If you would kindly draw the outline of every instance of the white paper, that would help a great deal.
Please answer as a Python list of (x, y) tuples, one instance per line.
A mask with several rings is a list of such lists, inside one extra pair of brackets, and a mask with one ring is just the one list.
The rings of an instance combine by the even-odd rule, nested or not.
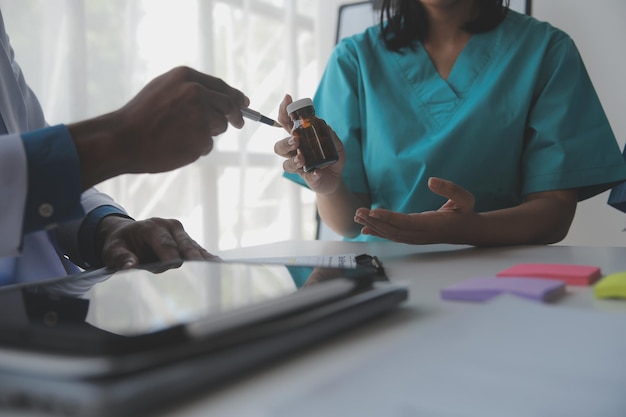
[(353, 269), (357, 267), (356, 254), (336, 254), (338, 255), (320, 256), (309, 256), (287, 257), (248, 258), (226, 259), (224, 260), (231, 262), (264, 263), (275, 264), (292, 265), (316, 267), (330, 267), (349, 268)]

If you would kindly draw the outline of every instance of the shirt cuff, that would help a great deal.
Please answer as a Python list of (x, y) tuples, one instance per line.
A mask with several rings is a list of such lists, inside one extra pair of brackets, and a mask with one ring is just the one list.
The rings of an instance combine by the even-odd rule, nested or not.
[(114, 206), (110, 205), (104, 205), (96, 208), (88, 213), (81, 225), (78, 234), (78, 244), (81, 256), (86, 263), (85, 267), (94, 268), (104, 266), (100, 254), (96, 252), (96, 241), (96, 232), (100, 221), (106, 217), (112, 215), (132, 219), (125, 212)]
[(74, 143), (69, 131), (65, 125), (57, 125), (25, 133), (21, 135), (26, 155), (28, 171), (28, 188), (24, 216), (23, 229), (24, 233), (56, 227), (58, 223), (81, 218), (84, 214), (80, 201), (81, 190), (80, 163)]

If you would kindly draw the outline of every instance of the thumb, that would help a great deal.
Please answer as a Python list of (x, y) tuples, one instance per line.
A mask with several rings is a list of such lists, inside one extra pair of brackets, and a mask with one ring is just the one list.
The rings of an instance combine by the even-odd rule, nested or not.
[(428, 185), (431, 191), (443, 197), (448, 198), (448, 200), (439, 210), (474, 211), (475, 199), (473, 194), (457, 184), (450, 181), (435, 177), (430, 177), (428, 181)]

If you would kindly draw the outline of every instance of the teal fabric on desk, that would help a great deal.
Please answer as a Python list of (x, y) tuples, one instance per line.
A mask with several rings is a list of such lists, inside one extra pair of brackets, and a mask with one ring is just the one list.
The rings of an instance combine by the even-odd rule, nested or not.
[[(343, 176), (349, 191), (370, 194), (373, 208), (384, 208), (405, 213), (437, 210), (446, 200), (427, 188), (428, 177), (435, 176), (454, 181), (474, 194), (479, 213), (519, 205), (526, 194), (553, 190), (578, 188), (580, 200), (591, 197), (626, 179), (626, 166), (613, 133), (576, 47), (568, 35), (545, 22), (510, 11), (504, 21), (491, 32), (473, 35), (457, 59), (446, 81), (439, 75), (424, 47), (419, 43), (414, 51), (407, 50), (400, 54), (388, 51), (379, 37), (381, 31), (375, 25), (363, 33), (343, 40), (335, 49), (328, 63), (314, 100), (318, 115), (327, 121), (344, 143), (347, 160)], [(285, 173), (286, 177), (303, 184), (299, 176)], [(355, 240), (373, 240), (370, 236), (361, 236)]]
[(298, 266), (297, 267), (291, 266), (286, 266), (287, 269), (293, 280), (293, 281), (297, 288), (303, 287), (310, 275), (313, 270), (313, 268)]

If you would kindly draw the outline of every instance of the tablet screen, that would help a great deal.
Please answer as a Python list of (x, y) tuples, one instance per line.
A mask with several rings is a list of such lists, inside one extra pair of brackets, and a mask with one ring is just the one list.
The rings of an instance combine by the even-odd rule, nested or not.
[[(162, 345), (192, 338), (204, 337), (270, 319), (352, 294), (362, 285), (373, 281), (371, 268), (347, 269), (218, 262), (188, 261), (181, 264), (155, 264), (146, 268), (112, 272), (104, 270), (75, 276), (53, 282), (0, 291), (0, 306), (11, 306), (0, 321), (0, 343), (33, 348), (55, 348), (77, 352), (90, 352), (90, 344), (94, 349), (107, 351), (116, 347), (124, 351), (129, 348), (130, 341), (134, 341), (134, 349), (145, 349), (135, 341), (142, 339)], [(303, 287), (297, 288), (295, 276), (310, 275)]]
[(219, 315), (225, 312), (284, 296), (296, 291), (296, 287), (285, 267), (260, 265), (225, 264), (208, 262), (188, 262), (176, 268), (172, 268), (160, 273), (155, 273), (145, 270), (122, 271), (91, 288), (84, 296), (91, 301), (85, 321), (93, 326), (119, 335), (130, 336), (158, 331), (178, 325), (192, 323), (207, 317)]

